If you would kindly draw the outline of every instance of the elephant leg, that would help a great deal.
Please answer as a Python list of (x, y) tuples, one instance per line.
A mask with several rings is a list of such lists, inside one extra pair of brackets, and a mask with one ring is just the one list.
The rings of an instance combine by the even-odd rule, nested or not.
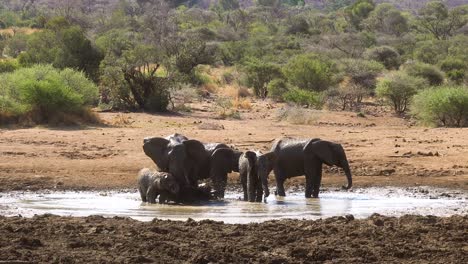
[(262, 202), (263, 194), (263, 189), (261, 185), (260, 180), (257, 183), (256, 190), (257, 188), (256, 193), (256, 197), (255, 201), (258, 202)]
[(159, 204), (163, 204), (167, 202), (167, 195), (166, 195), (162, 193), (159, 195)]
[(307, 175), (306, 173), (306, 180), (305, 193), (305, 197), (307, 198), (311, 198), (314, 186), (313, 183), (312, 175)]
[(307, 160), (307, 162), (305, 168), (306, 180), (306, 184), (305, 197), (310, 199), (312, 195), (315, 198), (317, 198), (321, 182), (322, 174), (322, 163), (319, 159), (315, 157), (311, 157), (311, 159)]
[(320, 186), (321, 186), (322, 172), (322, 166), (320, 166), (317, 168), (316, 177), (317, 178), (313, 179), (313, 192), (312, 194), (313, 198), (318, 198), (319, 194)]
[(228, 173), (232, 171), (233, 150), (229, 148), (222, 148), (214, 151), (210, 158), (210, 177), (213, 183), (215, 192), (215, 196), (218, 198), (224, 198), (225, 189), (227, 184), (227, 177)]
[(159, 194), (153, 186), (150, 186), (147, 191), (146, 198), (147, 198), (147, 202), (152, 203), (152, 204), (156, 203), (156, 199)]
[(243, 190), (243, 200), (246, 201), (248, 200), (248, 196), (247, 181), (247, 177), (246, 173), (242, 172), (240, 174), (241, 183)]
[(147, 202), (146, 195), (146, 193), (141, 189), (143, 188), (139, 188), (139, 192), (142, 200), (142, 202)]
[(224, 198), (225, 190), (227, 183), (227, 173), (212, 173), (211, 177), (213, 184), (214, 191), (214, 195), (218, 198)]
[(276, 182), (276, 195), (281, 196), (286, 196), (284, 188), (284, 182), (286, 178), (283, 172), (279, 169), (276, 169), (274, 170)]

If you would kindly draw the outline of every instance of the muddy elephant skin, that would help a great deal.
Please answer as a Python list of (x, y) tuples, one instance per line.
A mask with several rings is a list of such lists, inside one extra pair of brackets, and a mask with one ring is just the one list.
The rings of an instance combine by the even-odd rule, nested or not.
[(246, 151), (240, 156), (239, 161), (239, 170), (240, 178), (243, 190), (243, 200), (251, 202), (262, 202), (263, 191), (260, 179), (257, 172), (257, 156), (261, 156), (261, 152)]
[(203, 143), (197, 140), (187, 138), (179, 134), (175, 134), (165, 138), (159, 137), (149, 137), (144, 139), (143, 144), (143, 149), (146, 155), (152, 159), (158, 167), (160, 171), (169, 172), (176, 178), (181, 187), (187, 186), (198, 187), (198, 180), (210, 178), (212, 180), (215, 194), (219, 198), (223, 198), (227, 182), (227, 174), (233, 171), (238, 171), (238, 160), (241, 153), (222, 143)]
[(276, 194), (280, 196), (285, 196), (284, 181), (288, 178), (305, 175), (306, 179), (306, 184), (305, 197), (309, 199), (312, 195), (315, 199), (318, 197), (322, 174), (322, 163), (331, 166), (335, 165), (343, 169), (347, 178), (347, 186), (343, 186), (344, 190), (352, 187), (352, 177), (347, 158), (343, 147), (339, 144), (318, 139), (299, 139), (283, 138), (274, 142), (270, 152), (259, 156), (257, 161), (258, 171), (258, 176), (260, 177), (265, 195), (268, 196), (268, 176), (272, 169), (275, 175), (276, 184), (277, 184)]
[(154, 171), (147, 168), (145, 168), (139, 171), (138, 178), (138, 188), (142, 201), (150, 203), (156, 203), (156, 199), (159, 195), (159, 203), (166, 203), (169, 197), (175, 196), (179, 194), (180, 187), (178, 183), (174, 177), (170, 173)]

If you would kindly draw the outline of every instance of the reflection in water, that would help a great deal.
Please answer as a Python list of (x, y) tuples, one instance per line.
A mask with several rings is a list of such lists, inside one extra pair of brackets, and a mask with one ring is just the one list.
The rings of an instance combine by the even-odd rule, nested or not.
[(454, 214), (466, 214), (468, 206), (466, 199), (438, 199), (434, 200), (427, 197), (417, 197), (410, 192), (390, 190), (386, 188), (370, 188), (352, 192), (323, 192), (320, 199), (305, 199), (303, 193), (296, 193), (283, 197), (269, 196), (266, 203), (251, 203), (238, 200), (239, 194), (229, 193), (224, 201), (213, 201), (195, 205), (153, 205), (141, 203), (138, 193), (134, 192), (121, 193), (113, 192), (104, 193), (92, 192), (53, 192), (40, 194), (36, 193), (5, 193), (0, 196), (0, 215), (17, 215), (30, 216), (47, 213), (60, 215), (85, 216), (97, 214), (105, 216), (128, 216), (139, 220), (148, 221), (156, 217), (163, 219), (184, 220), (191, 218), (196, 220), (209, 219), (231, 223), (240, 223), (257, 222), (280, 218), (313, 219), (350, 214), (358, 218), (366, 217), (374, 213), (389, 215), (416, 214), (429, 214), (443, 216)]

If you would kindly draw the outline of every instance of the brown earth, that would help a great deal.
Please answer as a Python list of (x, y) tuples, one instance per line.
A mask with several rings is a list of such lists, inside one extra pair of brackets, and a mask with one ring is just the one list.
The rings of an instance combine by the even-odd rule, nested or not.
[[(293, 125), (276, 118), (281, 105), (259, 101), (251, 102), (252, 110), (241, 110), (241, 120), (217, 120), (213, 102), (193, 104), (191, 114), (173, 115), (155, 115), (140, 113), (100, 113), (106, 125), (95, 127), (60, 128), (0, 128), (0, 191), (54, 189), (108, 189), (135, 188), (136, 174), (142, 167), (154, 167), (153, 162), (142, 152), (142, 139), (147, 136), (165, 136), (176, 132), (207, 142), (224, 142), (242, 150), (253, 149), (268, 150), (273, 139), (285, 136), (305, 138), (318, 137), (343, 144), (351, 164), (355, 188), (371, 186), (436, 186), (468, 190), (468, 129), (418, 127), (410, 120), (395, 117), (382, 108), (371, 106), (365, 109), (366, 117), (358, 117), (356, 113), (319, 111), (308, 113), (313, 121), (308, 125)], [(376, 216), (363, 220), (353, 220), (341, 217), (316, 221), (286, 220), (244, 225), (230, 225), (209, 221), (194, 221), (180, 222), (156, 220), (146, 223), (124, 218), (105, 219), (97, 216), (82, 218), (38, 216), (31, 219), (0, 217), (0, 263), (64, 263), (112, 262), (135, 263), (151, 262), (160, 263), (361, 263), (375, 262), (408, 263), (468, 263), (468, 215), (444, 218), (415, 216), (396, 218)], [(342, 173), (334, 167), (325, 170), (323, 186), (334, 188), (346, 182)], [(292, 187), (303, 186), (303, 178), (299, 177), (286, 182)], [(231, 174), (231, 186), (238, 186), (238, 175)]]
[(185, 222), (156, 220), (149, 222), (140, 222), (132, 219), (115, 217), (111, 219), (95, 216), (82, 218), (62, 217), (46, 215), (30, 219), (16, 217), (10, 218), (0, 217), (0, 263), (182, 263), (369, 263), (373, 262), (398, 263), (468, 263), (468, 216), (454, 216), (446, 218), (415, 216), (405, 216), (398, 218), (375, 215), (363, 220), (353, 220), (352, 216), (338, 217), (315, 221), (297, 220), (270, 221), (258, 224), (232, 225), (206, 220), (198, 222), (191, 220)]

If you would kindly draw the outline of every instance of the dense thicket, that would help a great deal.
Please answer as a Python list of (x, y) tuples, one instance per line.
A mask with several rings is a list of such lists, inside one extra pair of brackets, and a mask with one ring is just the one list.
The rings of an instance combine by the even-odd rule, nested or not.
[[(304, 0), (86, 0), (66, 1), (38, 0), (9, 0), (0, 2), (0, 50), (4, 58), (0, 63), (0, 72), (12, 72), (21, 67), (30, 67), (36, 64), (50, 64), (59, 69), (71, 68), (82, 72), (99, 87), (99, 97), (94, 99), (104, 107), (129, 110), (164, 111), (169, 107), (175, 90), (182, 86), (207, 87), (208, 80), (200, 65), (215, 67), (234, 67), (237, 77), (229, 82), (248, 86), (260, 98), (270, 97), (276, 100), (286, 100), (297, 104), (321, 107), (325, 102), (330, 108), (358, 110), (364, 97), (377, 95), (392, 103), (396, 112), (401, 114), (411, 107), (412, 95), (431, 86), (454, 85), (465, 87), (468, 81), (468, 6), (459, 1), (403, 1), (335, 0), (320, 1)], [(405, 99), (396, 99), (392, 93), (403, 93)]]

